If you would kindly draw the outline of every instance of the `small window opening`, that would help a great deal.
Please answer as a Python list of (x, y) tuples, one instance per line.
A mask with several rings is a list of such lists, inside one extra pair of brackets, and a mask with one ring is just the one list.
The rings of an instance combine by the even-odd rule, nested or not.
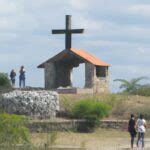
[(102, 66), (96, 66), (96, 76), (99, 77), (106, 77), (107, 73), (107, 68)]

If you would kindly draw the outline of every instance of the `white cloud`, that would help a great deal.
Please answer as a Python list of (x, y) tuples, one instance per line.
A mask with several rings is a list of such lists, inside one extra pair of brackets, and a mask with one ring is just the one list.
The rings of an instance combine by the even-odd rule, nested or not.
[(3, 14), (11, 14), (16, 11), (16, 6), (12, 1), (8, 0), (0, 0), (0, 13)]
[(120, 78), (135, 78), (141, 76), (150, 76), (150, 73), (148, 68), (147, 70), (147, 66), (140, 66), (129, 64), (127, 65), (116, 65), (112, 66), (111, 70), (113, 74), (117, 74), (115, 76), (119, 77)]
[(150, 14), (150, 5), (148, 4), (139, 4), (130, 6), (129, 5), (129, 9), (128, 10), (133, 13), (135, 14), (149, 16)]
[(89, 7), (88, 3), (89, 5), (89, 0), (70, 0), (69, 2), (72, 8), (77, 10), (81, 10), (86, 9)]
[(105, 23), (106, 25), (106, 23), (99, 21), (94, 20), (91, 18), (89, 18), (79, 15), (77, 16), (76, 16), (74, 21), (73, 21), (75, 26), (77, 27), (81, 27), (85, 29), (86, 30), (93, 30), (91, 31), (96, 30), (102, 30), (104, 26)]
[(7, 44), (8, 46), (8, 42), (10, 42), (16, 40), (18, 36), (16, 33), (6, 32), (2, 33), (4, 32), (0, 33), (0, 40), (1, 46)]
[(136, 46), (138, 44), (134, 43), (130, 43), (125, 41), (121, 41), (115, 40), (117, 41), (109, 40), (96, 40), (90, 41), (92, 40), (88, 40), (83, 42), (86, 44), (87, 44), (92, 47), (93, 46), (107, 46), (105, 45), (114, 46), (119, 46), (117, 47), (124, 46), (129, 47), (130, 46), (134, 46), (132, 45)]
[(21, 62), (23, 60), (23, 56), (21, 54), (11, 53), (8, 54), (4, 53), (2, 54), (1, 52), (0, 59), (0, 63), (3, 64), (7, 65), (6, 64), (8, 65), (9, 64), (13, 64)]
[(5, 30), (10, 30), (18, 28), (17, 27), (17, 23), (13, 18), (7, 17), (0, 17), (0, 30), (4, 31)]

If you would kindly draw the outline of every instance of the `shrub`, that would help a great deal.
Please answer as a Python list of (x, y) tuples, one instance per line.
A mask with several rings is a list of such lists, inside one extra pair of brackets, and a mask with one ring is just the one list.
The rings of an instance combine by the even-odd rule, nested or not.
[(27, 119), (23, 116), (21, 116), (13, 114), (2, 113), (1, 115), (0, 113), (0, 144), (3, 145), (8, 146), (18, 144), (19, 142), (23, 142), (25, 143), (29, 142), (28, 137), (29, 132), (27, 128), (25, 126), (26, 122), (27, 124)]
[(1, 90), (6, 90), (11, 88), (11, 84), (9, 79), (8, 78), (6, 74), (2, 73), (0, 73), (0, 90), (3, 91)]
[(131, 93), (131, 94), (135, 95), (146, 96), (150, 96), (150, 85), (143, 85), (141, 86), (136, 90)]
[(85, 119), (86, 121), (85, 126), (80, 130), (84, 129), (85, 131), (89, 131), (95, 127), (99, 123), (99, 119), (100, 119), (108, 115), (110, 108), (110, 106), (109, 106), (103, 102), (95, 101), (94, 101), (90, 99), (83, 99), (85, 100), (81, 100), (77, 102), (76, 102), (72, 110), (72, 117), (78, 119)]

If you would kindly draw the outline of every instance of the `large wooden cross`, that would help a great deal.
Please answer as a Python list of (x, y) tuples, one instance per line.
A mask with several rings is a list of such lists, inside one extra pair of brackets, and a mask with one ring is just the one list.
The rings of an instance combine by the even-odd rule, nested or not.
[(84, 29), (71, 29), (71, 15), (66, 15), (66, 29), (54, 30), (52, 30), (52, 34), (65, 34), (65, 48), (69, 50), (70, 48), (71, 50), (72, 43), (71, 45), (72, 41), (72, 34), (74, 34), (83, 33), (84, 31)]

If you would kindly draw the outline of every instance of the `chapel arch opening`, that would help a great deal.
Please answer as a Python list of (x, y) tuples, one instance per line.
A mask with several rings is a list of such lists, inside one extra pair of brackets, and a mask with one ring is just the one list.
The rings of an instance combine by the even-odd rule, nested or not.
[(81, 65), (80, 63), (78, 67), (74, 67), (72, 71), (71, 80), (72, 78), (72, 83), (73, 87), (80, 88), (84, 88), (85, 84), (85, 63), (81, 63)]
[[(85, 82), (84, 75), (85, 77), (84, 70), (84, 64), (83, 66), (84, 61), (83, 59), (77, 56), (72, 53), (67, 51), (67, 53), (63, 53), (60, 57), (56, 57), (58, 58), (53, 62), (55, 66), (55, 88), (63, 87), (64, 88), (79, 87), (84, 86), (84, 80)], [(79, 72), (82, 74), (83, 80), (83, 81), (78, 79), (80, 79)], [(80, 65), (81, 64), (83, 65)], [(80, 84), (81, 83), (83, 84)]]

